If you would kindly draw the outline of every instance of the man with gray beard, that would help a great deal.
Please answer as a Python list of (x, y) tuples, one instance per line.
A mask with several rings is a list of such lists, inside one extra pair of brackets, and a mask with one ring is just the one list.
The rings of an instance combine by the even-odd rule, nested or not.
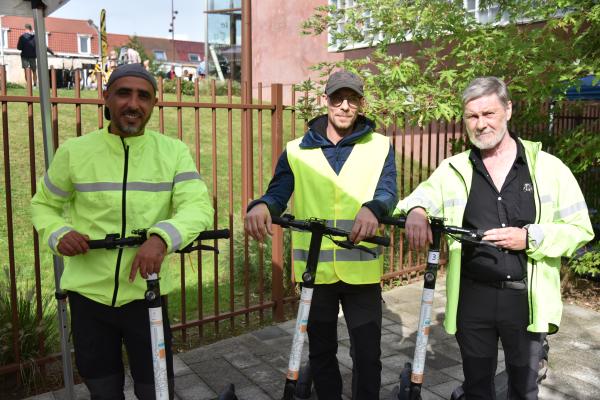
[(495, 243), (498, 248), (465, 244), (449, 239), (449, 259), (446, 285), (447, 299), (444, 326), (447, 332), (455, 335), (461, 351), (465, 380), (463, 386), (466, 399), (496, 399), (494, 381), (498, 352), (498, 338), (502, 341), (508, 378), (508, 399), (530, 399), (538, 398), (538, 371), (544, 336), (558, 332), (561, 317), (560, 268), (562, 256), (569, 256), (594, 237), (583, 195), (570, 170), (559, 159), (541, 150), (541, 144), (523, 140), (507, 129), (513, 108), (505, 83), (496, 77), (482, 77), (472, 81), (463, 92), (464, 122), (472, 146), (469, 150), (444, 160), (431, 176), (406, 198), (399, 202), (396, 213), (407, 213), (406, 232), (411, 248), (422, 248), (433, 239), (427, 216), (444, 217), (447, 224), (485, 231), (484, 240)]

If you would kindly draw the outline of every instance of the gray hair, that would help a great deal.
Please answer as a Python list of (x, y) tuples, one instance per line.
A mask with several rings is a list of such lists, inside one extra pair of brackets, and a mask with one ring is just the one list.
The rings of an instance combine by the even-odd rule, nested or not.
[(32, 30), (32, 28), (31, 24), (28, 23), (24, 25), (25, 29), (30, 30)]
[(469, 102), (478, 98), (494, 94), (496, 94), (504, 107), (508, 107), (510, 100), (508, 89), (504, 81), (496, 77), (491, 76), (487, 77), (479, 77), (472, 80), (462, 94), (462, 98), (463, 106)]

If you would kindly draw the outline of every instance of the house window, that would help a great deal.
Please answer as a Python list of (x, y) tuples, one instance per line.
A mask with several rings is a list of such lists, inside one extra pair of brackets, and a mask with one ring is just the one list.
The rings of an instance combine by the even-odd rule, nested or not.
[(188, 55), (189, 61), (198, 62), (200, 61), (200, 57), (199, 54), (193, 53), (188, 53)]
[(166, 52), (163, 50), (153, 50), (154, 57), (156, 61), (166, 61), (167, 59)]
[(8, 30), (7, 28), (3, 28), (0, 33), (0, 47), (5, 48), (9, 47), (8, 46)]
[(82, 54), (91, 54), (91, 36), (87, 35), (77, 35), (78, 37), (78, 52)]
[[(346, 43), (345, 50), (366, 47), (370, 46), (370, 41), (375, 38), (369, 33), (374, 23), (372, 19), (369, 10), (362, 15), (364, 23), (359, 28), (364, 36), (364, 41), (355, 43)], [(356, 0), (329, 0), (329, 5), (335, 6), (339, 10), (350, 10), (356, 6)], [(344, 17), (338, 22), (336, 30), (339, 33), (343, 33), (348, 22), (347, 18)], [(329, 38), (329, 51), (337, 51), (341, 43), (334, 42), (330, 31)]]
[(472, 14), (476, 21), (482, 24), (492, 24), (497, 23), (504, 24), (508, 22), (508, 14), (503, 14), (499, 21), (496, 21), (499, 10), (499, 5), (492, 5), (484, 9), (480, 9), (480, 0), (464, 0), (464, 7), (468, 13)]

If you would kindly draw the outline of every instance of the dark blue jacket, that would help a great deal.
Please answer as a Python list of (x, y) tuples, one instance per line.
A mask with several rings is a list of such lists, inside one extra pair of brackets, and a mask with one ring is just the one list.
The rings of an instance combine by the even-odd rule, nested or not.
[(19, 37), (17, 47), (18, 50), (21, 50), (21, 56), (25, 58), (36, 58), (36, 53), (35, 36), (33, 33), (25, 32)]
[[(357, 140), (373, 131), (375, 127), (374, 122), (363, 116), (359, 116), (355, 122), (353, 132), (334, 145), (327, 137), (326, 131), (328, 122), (328, 115), (323, 115), (309, 121), (309, 129), (303, 138), (300, 145), (301, 148), (321, 148), (332, 169), (338, 174), (351, 153)], [(272, 215), (281, 215), (286, 208), (294, 189), (294, 176), (288, 161), (286, 151), (284, 151), (278, 161), (274, 175), (270, 182), (266, 193), (259, 199), (255, 200), (249, 204), (248, 210), (259, 203), (265, 203)], [(393, 148), (391, 146), (387, 156), (372, 200), (363, 204), (371, 210), (378, 219), (382, 216), (390, 214), (395, 208), (397, 201), (396, 168)]]

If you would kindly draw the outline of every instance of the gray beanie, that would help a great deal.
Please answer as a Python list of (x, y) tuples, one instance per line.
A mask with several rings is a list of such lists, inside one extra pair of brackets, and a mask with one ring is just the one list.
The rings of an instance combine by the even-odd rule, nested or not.
[[(156, 80), (152, 74), (146, 70), (144, 66), (138, 62), (134, 64), (125, 64), (118, 67), (112, 72), (110, 76), (106, 86), (107, 91), (113, 83), (119, 79), (124, 77), (131, 76), (141, 78), (147, 80), (153, 87), (156, 92), (157, 88), (157, 84)], [(105, 105), (104, 111), (104, 115), (107, 120), (110, 120), (110, 113), (107, 107)]]

